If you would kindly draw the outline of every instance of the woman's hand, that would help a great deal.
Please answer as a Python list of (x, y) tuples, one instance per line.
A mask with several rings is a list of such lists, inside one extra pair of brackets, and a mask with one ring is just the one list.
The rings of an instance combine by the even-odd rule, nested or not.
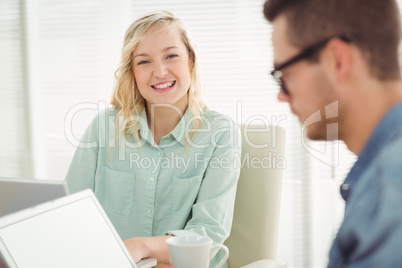
[(171, 235), (166, 236), (150, 237), (136, 237), (125, 240), (124, 243), (132, 257), (135, 263), (144, 258), (156, 258), (160, 262), (165, 263), (169, 263), (169, 258), (167, 245), (166, 241)]
[(143, 258), (145, 258), (149, 255), (149, 251), (147, 248), (145, 239), (147, 238), (145, 237), (136, 237), (125, 240), (124, 243), (132, 257), (135, 262), (137, 262)]

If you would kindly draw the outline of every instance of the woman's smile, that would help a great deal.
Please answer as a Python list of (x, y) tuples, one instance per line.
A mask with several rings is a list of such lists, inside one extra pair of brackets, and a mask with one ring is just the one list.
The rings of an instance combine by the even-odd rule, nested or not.
[(160, 93), (168, 91), (174, 88), (176, 81), (170, 81), (168, 82), (162, 82), (151, 86), (156, 92), (160, 92)]

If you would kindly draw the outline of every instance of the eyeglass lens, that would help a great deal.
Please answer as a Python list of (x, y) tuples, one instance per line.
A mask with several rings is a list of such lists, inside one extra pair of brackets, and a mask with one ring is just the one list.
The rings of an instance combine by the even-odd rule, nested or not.
[(289, 94), (288, 90), (286, 88), (284, 81), (282, 79), (282, 72), (280, 70), (276, 70), (273, 74), (273, 76), (278, 85), (279, 85), (280, 89), (281, 90), (287, 95)]

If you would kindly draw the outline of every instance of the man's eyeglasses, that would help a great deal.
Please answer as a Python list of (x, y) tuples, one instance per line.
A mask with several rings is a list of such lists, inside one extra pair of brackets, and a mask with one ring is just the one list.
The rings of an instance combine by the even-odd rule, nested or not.
[(330, 37), (321, 41), (314, 45), (308, 47), (298, 54), (279, 66), (274, 69), (271, 73), (271, 74), (280, 87), (283, 92), (288, 95), (289, 93), (282, 78), (282, 72), (281, 70), (303, 59), (309, 58), (321, 49), (331, 40), (335, 38), (341, 39), (342, 40), (346, 42), (354, 42), (356, 39), (354, 35), (344, 34), (342, 35), (338, 35)]

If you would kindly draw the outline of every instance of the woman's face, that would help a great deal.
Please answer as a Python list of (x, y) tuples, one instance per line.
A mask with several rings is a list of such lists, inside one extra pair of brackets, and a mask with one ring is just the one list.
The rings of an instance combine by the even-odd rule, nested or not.
[(151, 104), (173, 105), (184, 111), (188, 104), (187, 93), (190, 86), (191, 79), (190, 70), (190, 62), (188, 52), (185, 45), (181, 39), (178, 29), (174, 27), (170, 27), (160, 30), (160, 28), (153, 30), (144, 37), (138, 44), (133, 52), (133, 70), (137, 85), (141, 94), (146, 101), (149, 108)]

